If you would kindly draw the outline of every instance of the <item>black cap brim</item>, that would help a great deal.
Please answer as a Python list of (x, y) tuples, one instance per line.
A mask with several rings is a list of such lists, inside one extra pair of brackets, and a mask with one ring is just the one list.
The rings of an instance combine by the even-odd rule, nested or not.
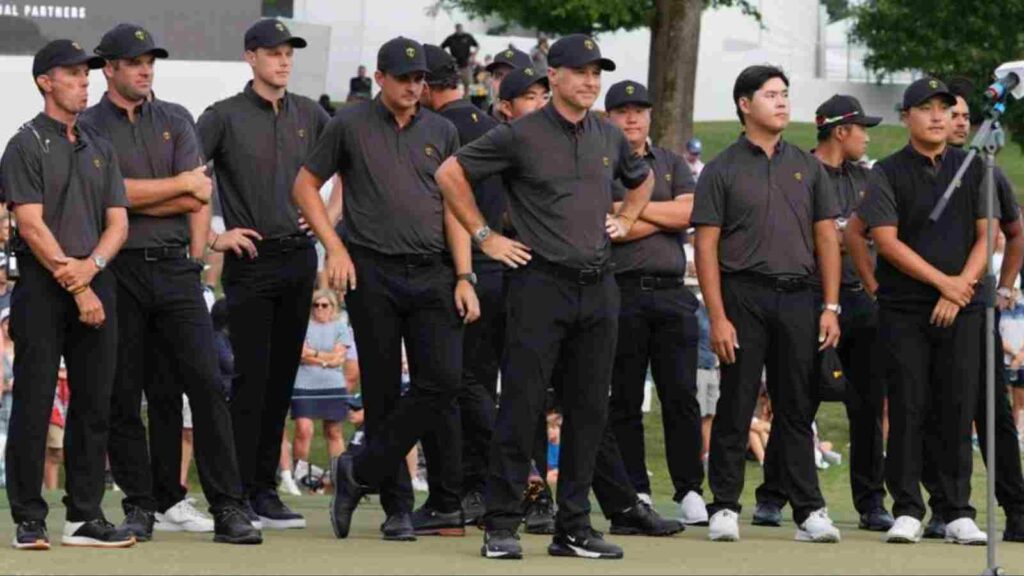
[(853, 119), (850, 123), (861, 125), (865, 127), (873, 127), (878, 125), (884, 120), (880, 117), (865, 116), (861, 116)]
[(273, 43), (255, 43), (246, 47), (246, 50), (252, 51), (261, 48), (272, 48), (286, 44), (290, 45), (294, 48), (306, 48), (308, 44), (304, 38), (296, 36), (292, 36)]
[(918, 106), (923, 103), (936, 97), (942, 97), (945, 101), (945, 102), (951, 106), (955, 106), (957, 101), (955, 95), (950, 92), (942, 90), (937, 90), (922, 96), (915, 101), (904, 106), (904, 110)]
[(70, 58), (67, 60), (55, 63), (51, 68), (60, 67), (66, 67), (75, 66), (83, 64), (87, 64), (89, 69), (102, 69), (106, 64), (106, 60), (103, 58), (98, 56), (80, 55), (82, 56)]
[(634, 105), (646, 108), (653, 108), (653, 103), (647, 99), (637, 98), (626, 99), (615, 102), (613, 106), (607, 108), (608, 111), (615, 110), (630, 105)]
[(529, 88), (535, 85), (542, 85), (546, 90), (550, 90), (550, 86), (548, 78), (546, 76), (542, 76), (523, 86), (510, 97), (503, 97), (499, 94), (498, 100), (503, 100), (510, 101), (525, 95)]
[(415, 73), (420, 73), (427, 74), (429, 71), (425, 64), (419, 64), (414, 61), (406, 64), (400, 65), (387, 70), (381, 70), (385, 73), (392, 76), (397, 77)]
[(166, 49), (158, 47), (150, 48), (149, 49), (141, 48), (139, 50), (123, 54), (102, 55), (103, 57), (109, 60), (132, 59), (145, 55), (152, 55), (156, 58), (163, 59), (169, 58), (169, 54)]
[(583, 68), (590, 64), (597, 63), (601, 70), (608, 71), (615, 71), (617, 67), (614, 61), (604, 57), (580, 62), (556, 64), (548, 64), (554, 68), (565, 67), (577, 69)]
[(509, 63), (505, 62), (492, 62), (485, 67), (485, 71), (489, 73), (493, 73), (496, 68), (500, 66), (508, 67), (510, 69), (515, 69), (515, 66)]

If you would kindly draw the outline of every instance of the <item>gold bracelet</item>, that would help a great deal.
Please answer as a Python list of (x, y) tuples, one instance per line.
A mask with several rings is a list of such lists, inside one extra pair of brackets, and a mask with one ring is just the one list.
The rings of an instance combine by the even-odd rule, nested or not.
[(70, 292), (73, 293), (71, 294), (76, 296), (86, 291), (90, 287), (86, 286), (82, 286), (84, 287), (81, 287), (77, 290)]
[(212, 251), (216, 251), (215, 246), (216, 242), (219, 238), (220, 234), (215, 233), (214, 236), (213, 240), (208, 243), (207, 248)]

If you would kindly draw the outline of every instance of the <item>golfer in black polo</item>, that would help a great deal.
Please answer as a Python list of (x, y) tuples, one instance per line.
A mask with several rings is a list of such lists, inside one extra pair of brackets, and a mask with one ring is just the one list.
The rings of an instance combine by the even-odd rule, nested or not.
[[(564, 417), (559, 479), (557, 528), (548, 553), (559, 556), (622, 558), (622, 549), (606, 542), (590, 527), (588, 499), (597, 449), (604, 431), (618, 323), (619, 290), (610, 271), (611, 241), (627, 235), (650, 197), (654, 181), (647, 163), (633, 153), (621, 130), (588, 112), (599, 94), (601, 70), (614, 70), (614, 62), (602, 57), (597, 43), (588, 36), (576, 34), (563, 37), (550, 49), (548, 77), (554, 97), (548, 106), (513, 123), (502, 125), (463, 149), (440, 169), (437, 177), (448, 202), (484, 252), (514, 269), (508, 277), (506, 347), (502, 365), (502, 394), (489, 465), (483, 555), (489, 558), (520, 558), (522, 553), (516, 531), (521, 519), (520, 504), (528, 475), (534, 435), (554, 368), (560, 360), (565, 372), (560, 387)], [(520, 241), (511, 240), (491, 230), (475, 205), (470, 182), (501, 173), (509, 184), (509, 216)], [(621, 208), (613, 214), (612, 187), (617, 177), (628, 190)]]
[(14, 549), (48, 550), (50, 546), (45, 520), (49, 509), (41, 492), (46, 441), (61, 357), (66, 360), (71, 397), (65, 419), (66, 518), (61, 539), (64, 546), (129, 547), (136, 542), (130, 533), (107, 522), (101, 509), (111, 392), (116, 368), (117, 342), (116, 288), (113, 276), (104, 270), (123, 245), (128, 231), (124, 183), (111, 145), (78, 129), (76, 118), (86, 108), (90, 70), (103, 67), (102, 58), (88, 56), (76, 42), (55, 39), (35, 54), (32, 69), (35, 85), (44, 98), (44, 111), (25, 124), (8, 142), (0, 164), (5, 200), (18, 221), (18, 236), (13, 240), (21, 274), (12, 296), (10, 334), (17, 349), (13, 370), (16, 381), (6, 447), (6, 490), (15, 526)]
[[(118, 280), (119, 364), (112, 401), (109, 455), (114, 479), (124, 492), (125, 524), (140, 542), (152, 539), (155, 520), (157, 530), (203, 532), (216, 531), (215, 541), (230, 543), (260, 543), (261, 537), (245, 517), (228, 408), (221, 388), (211, 320), (202, 292), (201, 274), (209, 226), (211, 181), (206, 177), (194, 127), (180, 110), (163, 101), (150, 101), (155, 59), (169, 56), (144, 28), (122, 23), (105, 34), (95, 52), (108, 61), (104, 71), (109, 88), (99, 103), (82, 113), (81, 123), (110, 141), (117, 154), (129, 204), (129, 237), (111, 271)], [(186, 499), (186, 489), (180, 485), (181, 447), (181, 400), (183, 390), (189, 397), (198, 439), (196, 454), (200, 478), (215, 518), (212, 522), (198, 513)], [(140, 415), (140, 400), (145, 389), (150, 418), (150, 443)]]
[[(877, 306), (859, 278), (850, 253), (844, 250), (840, 297), (842, 312), (840, 319), (843, 337), (837, 349), (849, 384), (845, 401), (850, 428), (850, 482), (854, 505), (860, 516), (858, 528), (866, 530), (887, 532), (894, 520), (884, 506), (885, 495), (882, 426), (883, 401), (885, 396), (884, 375), (877, 343)], [(841, 216), (837, 219), (837, 233), (841, 236), (855, 208), (867, 190), (868, 170), (856, 162), (866, 155), (869, 138), (867, 129), (881, 122), (881, 118), (866, 115), (858, 100), (852, 96), (834, 95), (816, 110), (817, 146), (812, 152), (822, 163), (835, 192)], [(781, 442), (769, 441), (764, 467), (765, 481), (756, 491), (757, 503), (753, 521), (755, 525), (780, 525), (782, 506), (786, 503), (781, 474)], [(813, 284), (820, 300), (822, 287), (815, 277)]]
[(329, 119), (317, 102), (287, 91), (295, 48), (306, 47), (306, 40), (292, 35), (282, 22), (267, 18), (256, 23), (245, 33), (245, 56), (254, 76), (241, 93), (212, 105), (200, 117), (197, 125), (204, 157), (213, 161), (227, 231), (209, 236), (208, 248), (225, 254), (223, 285), (228, 305), (230, 334), (237, 372), (230, 407), (238, 464), (251, 522), (270, 529), (305, 528), (305, 519), (284, 504), (277, 494), (277, 471), (284, 428), (308, 323), (317, 266), (314, 244), (301, 227), (299, 214), (291, 201), (291, 185)]
[[(352, 515), (367, 487), (379, 487), (387, 519), (381, 530), (386, 540), (416, 540), (411, 520), (413, 500), (404, 457), (425, 432), (451, 411), (459, 392), (463, 367), (463, 325), (478, 318), (479, 308), (473, 285), (472, 250), (469, 236), (445, 208), (434, 174), (443, 161), (458, 149), (458, 131), (448, 120), (419, 106), (427, 69), (423, 45), (399, 36), (380, 47), (375, 78), (382, 91), (375, 100), (344, 108), (334, 117), (295, 181), (293, 196), (328, 251), (324, 267), (331, 285), (348, 290), (346, 298), (359, 352), (366, 420), (367, 443), (354, 458), (349, 452), (337, 460), (334, 473), (336, 491), (331, 506), (331, 524), (337, 538), (347, 538)], [(344, 217), (347, 241), (345, 245), (331, 227), (318, 191), (324, 181), (337, 173), (344, 188)], [(457, 490), (433, 491), (430, 509), (461, 526), (461, 503)], [(409, 392), (401, 396), (401, 348), (404, 340), (412, 383)]]
[(938, 222), (928, 218), (936, 202), (963, 163), (967, 152), (947, 146), (951, 108), (957, 101), (941, 81), (925, 77), (911, 84), (904, 93), (902, 116), (911, 140), (903, 149), (877, 162), (872, 171), (866, 196), (858, 210), (878, 248), (879, 336), (888, 370), (890, 432), (885, 465), (886, 483), (894, 501), (895, 523), (886, 536), (886, 542), (913, 543), (920, 539), (925, 509), (920, 490), (924, 432), (931, 413), (935, 413), (942, 448), (936, 463), (939, 484), (947, 502), (943, 510), (947, 541), (965, 544), (985, 544), (987, 537), (974, 522), (975, 511), (970, 502), (972, 464), (971, 426), (975, 413), (981, 357), (978, 341), (984, 331), (980, 290), (974, 289), (986, 266), (984, 205), (982, 192), (983, 164), (971, 165)]
[[(701, 417), (696, 395), (698, 328), (696, 311), (700, 304), (683, 282), (686, 269), (685, 230), (689, 226), (696, 182), (684, 160), (673, 152), (649, 143), (652, 106), (645, 85), (629, 80), (612, 85), (604, 101), (611, 121), (622, 129), (634, 152), (644, 158), (654, 171), (655, 185), (651, 200), (628, 236), (613, 244), (612, 257), (622, 296), (609, 418), (632, 482), (638, 493), (652, 494), (646, 465), (642, 405), (647, 371), (650, 367), (661, 404), (667, 463), (674, 488), (673, 500), (681, 505), (681, 519), (688, 524), (704, 524), (709, 520), (701, 493), (704, 474), (701, 452)], [(622, 201), (624, 188), (615, 186), (615, 201)]]
[[(812, 424), (818, 404), (814, 384), (816, 351), (836, 345), (839, 338), (839, 292), (841, 261), (834, 219), (838, 214), (834, 190), (819, 160), (786, 142), (781, 136), (789, 121), (788, 79), (779, 68), (752, 65), (739, 74), (732, 94), (745, 133), (705, 167), (698, 184), (692, 220), (697, 227), (696, 254), (698, 275), (711, 323), (711, 346), (722, 362), (722, 390), (711, 432), (709, 478), (714, 501), (709, 507), (709, 538), (714, 541), (738, 541), (738, 525), (748, 434), (764, 368), (774, 411), (773, 432), (784, 447), (782, 458), (788, 498), (794, 507), (798, 541), (837, 542), (841, 536), (828, 516), (814, 464)], [(819, 314), (808, 277), (820, 272), (824, 305)]]

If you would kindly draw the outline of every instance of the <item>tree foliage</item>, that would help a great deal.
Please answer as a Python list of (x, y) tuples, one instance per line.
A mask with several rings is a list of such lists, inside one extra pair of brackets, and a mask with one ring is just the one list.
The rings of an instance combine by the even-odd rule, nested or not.
[[(977, 88), (971, 102), (973, 112), (982, 112), (980, 92), (992, 80), (992, 72), (1002, 62), (1024, 59), (1024, 31), (1020, 28), (1024, 18), (1024, 0), (1005, 0), (990, 2), (971, 0), (873, 0), (853, 10), (857, 20), (853, 30), (854, 37), (867, 45), (871, 53), (864, 64), (879, 73), (891, 73), (904, 70), (918, 70), (943, 79), (959, 76), (969, 79)], [(1024, 102), (1010, 104), (1003, 123), (1010, 129), (1013, 140), (1024, 148)]]

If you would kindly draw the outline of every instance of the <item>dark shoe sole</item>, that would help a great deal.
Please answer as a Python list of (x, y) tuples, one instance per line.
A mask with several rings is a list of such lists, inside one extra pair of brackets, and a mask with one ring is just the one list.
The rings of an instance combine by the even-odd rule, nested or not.
[(417, 539), (415, 535), (409, 534), (394, 535), (382, 534), (382, 539), (386, 541), (399, 542), (415, 542)]
[(258, 545), (263, 543), (262, 535), (251, 535), (240, 537), (231, 537), (224, 535), (215, 535), (213, 539), (215, 543), (238, 545)]
[(614, 525), (609, 528), (609, 533), (613, 535), (630, 536), (667, 537), (681, 533), (685, 531), (685, 526), (680, 526), (676, 529), (671, 529), (651, 532), (639, 528), (615, 526)]
[(945, 532), (941, 532), (925, 531), (922, 535), (922, 539), (937, 540), (945, 540)]
[(418, 528), (414, 530), (416, 536), (429, 536), (452, 537), (463, 537), (467, 534), (464, 526), (458, 526), (456, 527), (430, 528)]
[(752, 521), (752, 525), (756, 526), (767, 527), (781, 527), (781, 521), (771, 520), (760, 518), (755, 517)]
[(622, 559), (624, 555), (622, 552), (612, 554), (606, 553), (600, 553), (578, 550), (572, 547), (565, 545), (552, 543), (548, 548), (548, 552), (550, 556), (559, 557), (571, 557), (587, 559), (593, 559), (597, 560), (604, 559), (608, 560), (615, 559)]
[(887, 532), (891, 527), (891, 525), (888, 526), (879, 524), (870, 524), (862, 522), (858, 524), (858, 529), (871, 532)]

